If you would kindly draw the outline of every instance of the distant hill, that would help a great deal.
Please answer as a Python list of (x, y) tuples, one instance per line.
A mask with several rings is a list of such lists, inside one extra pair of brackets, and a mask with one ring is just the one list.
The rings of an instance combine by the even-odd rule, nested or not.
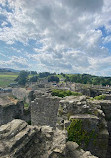
[(21, 71), (17, 70), (9, 68), (0, 68), (0, 72), (19, 72)]
[(89, 84), (100, 85), (107, 86), (105, 85), (110, 85), (111, 87), (111, 77), (96, 76), (88, 74), (62, 74), (63, 78), (64, 76), (65, 82), (69, 81), (70, 82), (80, 83), (85, 84)]

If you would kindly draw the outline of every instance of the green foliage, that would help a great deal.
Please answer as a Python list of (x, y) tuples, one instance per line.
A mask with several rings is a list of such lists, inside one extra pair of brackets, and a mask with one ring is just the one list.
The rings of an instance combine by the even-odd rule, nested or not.
[(107, 85), (111, 85), (111, 77), (104, 77), (98, 76), (94, 76), (87, 74), (69, 74), (71, 75), (67, 74), (66, 73), (65, 78), (66, 83), (68, 81), (77, 83), (88, 84), (101, 85), (106, 86)]
[(53, 89), (51, 94), (53, 95), (51, 96), (56, 96), (61, 97), (72, 96), (70, 95), (75, 96), (81, 96), (83, 94), (76, 92), (74, 92), (69, 90), (65, 90)]
[(30, 71), (30, 74), (33, 75), (37, 75), (37, 72), (35, 71)]
[(99, 100), (105, 100), (106, 98), (106, 96), (104, 95), (98, 95), (100, 96), (95, 96), (94, 99)]
[(29, 73), (29, 72), (22, 70), (24, 71), (20, 71), (19, 76), (14, 80), (18, 82), (18, 84), (23, 85), (25, 85), (27, 81)]
[(96, 130), (93, 130), (89, 132), (88, 132), (83, 129), (83, 125), (82, 120), (76, 119), (72, 119), (72, 121), (68, 128), (67, 127), (68, 137), (68, 141), (73, 141), (79, 144), (80, 145), (85, 145), (83, 146), (87, 147), (90, 141), (93, 140), (93, 143), (97, 142), (96, 141), (97, 134), (96, 136), (95, 131)]
[(38, 77), (41, 78), (47, 77), (54, 74), (50, 73), (51, 72), (42, 72), (40, 73), (39, 73)]
[(30, 78), (29, 81), (30, 82), (37, 82), (38, 78), (38, 76), (34, 76)]
[(48, 82), (53, 82), (54, 81), (58, 83), (59, 82), (59, 78), (56, 76), (49, 76), (48, 78)]
[(24, 105), (24, 109), (27, 110), (29, 108), (29, 104), (25, 102)]

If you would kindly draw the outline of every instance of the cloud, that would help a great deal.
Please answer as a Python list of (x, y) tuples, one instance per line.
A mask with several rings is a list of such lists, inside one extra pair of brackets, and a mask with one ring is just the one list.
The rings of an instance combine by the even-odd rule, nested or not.
[(7, 60), (4, 60), (0, 61), (0, 65), (1, 67), (5, 67), (9, 68), (10, 66), (10, 68), (23, 69), (28, 69), (30, 65), (28, 63), (27, 59), (26, 59), (22, 57), (20, 57), (12, 56), (11, 59)]
[[(28, 60), (36, 61), (40, 71), (47, 69), (53, 71), (72, 73), (78, 72), (83, 73), (103, 74), (103, 68), (106, 75), (111, 66), (109, 62), (108, 57), (110, 60), (111, 57), (109, 48), (107, 48), (102, 44), (105, 42), (109, 42), (111, 38), (110, 34), (111, 30), (111, 16), (110, 18), (111, 10), (111, 4), (110, 0), (80, 0), (82, 1), (74, 0), (60, 0), (62, 1), (54, 0), (53, 1), (47, 0), (12, 0), (8, 0), (8, 10), (1, 8), (0, 11), (4, 16), (6, 20), (2, 23), (2, 27), (0, 33), (0, 40), (4, 41), (8, 44), (11, 45), (18, 41), (24, 44), (24, 46), (28, 46), (28, 42), (32, 40), (36, 41), (32, 50), (34, 52), (32, 55), (31, 51), (27, 55)], [(101, 29), (98, 29), (103, 25), (108, 33), (108, 36), (103, 38), (103, 33)], [(6, 22), (11, 24), (9, 28), (6, 23)], [(22, 63), (19, 62), (18, 67), (21, 65), (22, 68)], [(2, 1), (2, 5), (5, 6), (5, 2)], [(11, 63), (18, 64), (11, 60)], [(29, 67), (33, 67), (31, 64)], [(107, 70), (104, 69), (107, 66)]]

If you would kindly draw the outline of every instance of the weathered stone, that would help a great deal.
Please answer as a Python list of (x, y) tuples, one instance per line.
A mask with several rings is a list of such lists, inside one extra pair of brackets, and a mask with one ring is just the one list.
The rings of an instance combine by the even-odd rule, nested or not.
[(79, 148), (78, 144), (77, 144), (74, 142), (67, 142), (66, 144), (66, 135), (65, 131), (60, 131), (62, 130), (56, 129), (54, 132), (53, 128), (52, 128), (48, 126), (29, 126), (25, 121), (19, 120), (16, 119), (9, 123), (0, 127), (0, 157), (3, 158), (74, 158), (89, 158), (88, 156), (90, 155), (88, 151), (85, 156), (87, 157), (85, 157), (82, 155), (86, 153), (85, 152)]
[(32, 102), (33, 96), (33, 91), (25, 89), (26, 88), (13, 88), (12, 90), (12, 94), (18, 98), (20, 100), (25, 100), (25, 102), (30, 103), (31, 100)]
[[(59, 114), (59, 118), (61, 116), (62, 120), (63, 118), (64, 120), (67, 115), (66, 122), (68, 118), (69, 119), (78, 119), (82, 120), (84, 129), (85, 130), (90, 133), (90, 131), (95, 131), (95, 132), (97, 135), (94, 141), (94, 142), (98, 142), (101, 141), (101, 144), (105, 144), (103, 146), (97, 143), (93, 143), (93, 140), (91, 140), (87, 148), (84, 148), (84, 146), (80, 146), (83, 148), (87, 150), (89, 150), (94, 154), (101, 157), (101, 158), (105, 158), (107, 152), (108, 144), (108, 140), (109, 134), (107, 128), (107, 123), (105, 119), (105, 115), (103, 111), (103, 107), (105, 109), (106, 113), (108, 113), (108, 116), (110, 116), (108, 112), (108, 109), (110, 106), (108, 106), (109, 102), (108, 104), (109, 101), (91, 101), (86, 99), (86, 97), (82, 96), (78, 97), (70, 96), (72, 97), (67, 97), (62, 99), (60, 102), (59, 110), (61, 110)], [(103, 151), (104, 149), (104, 153), (103, 155)], [(64, 121), (65, 123), (65, 120)]]
[(52, 127), (55, 127), (56, 125), (57, 120), (57, 116), (59, 104), (59, 99), (56, 97), (42, 96), (39, 98), (37, 98), (32, 102), (31, 107), (31, 119), (32, 125), (48, 125)]
[(18, 118), (18, 119), (23, 117), (23, 115), (24, 105), (22, 101), (15, 101), (17, 102), (12, 102), (5, 104), (7, 103), (0, 105), (0, 125), (7, 123), (13, 120), (14, 119)]
[(80, 150), (80, 149), (77, 143), (73, 142), (67, 142), (66, 147), (66, 154), (67, 158), (96, 158), (98, 157), (94, 156), (88, 151), (85, 152), (84, 150)]

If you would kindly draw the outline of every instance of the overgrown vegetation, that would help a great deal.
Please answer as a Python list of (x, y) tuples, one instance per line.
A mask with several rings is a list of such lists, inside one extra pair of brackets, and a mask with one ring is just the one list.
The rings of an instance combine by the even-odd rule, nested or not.
[(98, 96), (94, 96), (96, 97), (89, 99), (92, 100), (105, 100), (106, 98), (106, 96), (104, 95), (100, 95)]
[(94, 144), (96, 141), (97, 133), (96, 135), (95, 130), (93, 130), (89, 132), (87, 132), (87, 131), (83, 129), (83, 125), (82, 120), (77, 119), (73, 119), (71, 123), (67, 129), (68, 135), (68, 141), (73, 141), (79, 144), (80, 145), (85, 145), (83, 146), (87, 147), (90, 141), (93, 141)]
[(100, 96), (95, 96), (94, 99), (99, 100), (105, 100), (106, 98), (106, 96), (104, 95), (98, 95)]
[(74, 92), (69, 90), (65, 90), (53, 89), (51, 94), (53, 95), (51, 96), (56, 96), (61, 97), (72, 96), (70, 95), (75, 96), (81, 96), (83, 94), (76, 92)]
[(29, 104), (25, 102), (24, 105), (24, 109), (27, 110), (29, 108)]

